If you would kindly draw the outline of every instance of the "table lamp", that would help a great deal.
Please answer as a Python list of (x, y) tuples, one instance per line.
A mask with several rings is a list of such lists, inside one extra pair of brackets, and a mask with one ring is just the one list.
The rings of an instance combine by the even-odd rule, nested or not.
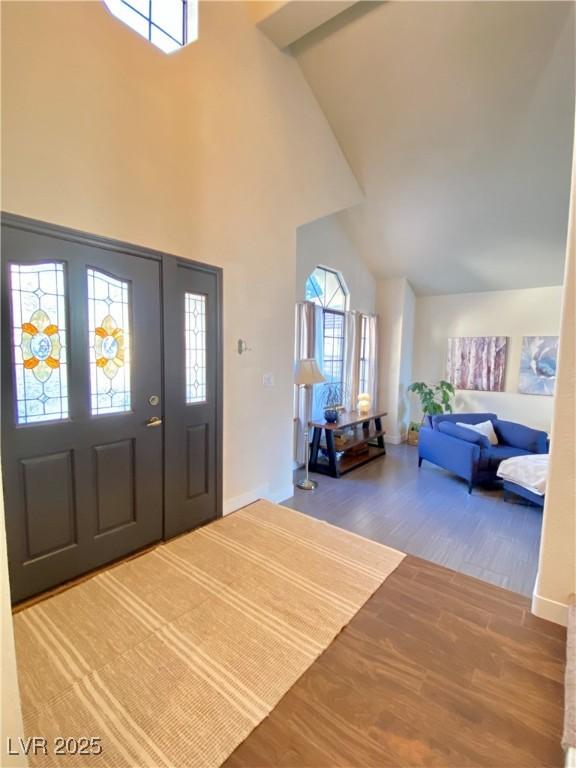
[[(317, 365), (316, 361), (313, 359), (302, 359), (296, 362), (294, 376), (294, 382), (297, 386), (301, 386), (306, 389), (314, 384), (324, 382), (325, 378), (322, 374)], [(302, 490), (314, 490), (317, 486), (317, 482), (309, 479), (309, 425), (307, 416), (306, 415), (304, 429), (305, 455), (305, 478), (295, 485)]]

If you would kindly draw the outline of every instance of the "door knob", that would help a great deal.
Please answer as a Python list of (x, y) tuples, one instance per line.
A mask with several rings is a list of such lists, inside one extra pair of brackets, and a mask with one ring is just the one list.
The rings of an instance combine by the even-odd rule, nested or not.
[(146, 426), (149, 427), (157, 427), (162, 425), (162, 419), (156, 416), (151, 416), (146, 422)]

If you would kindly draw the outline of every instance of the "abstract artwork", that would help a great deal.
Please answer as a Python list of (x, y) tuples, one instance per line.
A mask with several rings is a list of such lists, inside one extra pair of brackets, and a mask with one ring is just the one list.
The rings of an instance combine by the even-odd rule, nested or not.
[(451, 384), (457, 389), (464, 390), (503, 391), (505, 374), (507, 341), (507, 337), (501, 336), (489, 336), (487, 337), (456, 337), (448, 339), (448, 353), (447, 376)]
[(526, 394), (553, 395), (555, 386), (558, 349), (558, 336), (524, 336), (522, 346), (518, 392)]

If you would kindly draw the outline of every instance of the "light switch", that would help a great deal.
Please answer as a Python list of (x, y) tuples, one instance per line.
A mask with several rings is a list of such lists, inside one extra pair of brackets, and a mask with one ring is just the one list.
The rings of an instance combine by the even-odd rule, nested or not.
[(274, 374), (270, 373), (265, 373), (263, 376), (263, 385), (266, 387), (274, 387), (275, 383)]

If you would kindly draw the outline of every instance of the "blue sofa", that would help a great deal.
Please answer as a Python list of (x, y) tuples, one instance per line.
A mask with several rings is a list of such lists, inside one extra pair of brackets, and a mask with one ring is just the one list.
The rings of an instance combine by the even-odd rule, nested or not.
[[(548, 436), (546, 432), (533, 429), (517, 423), (500, 420), (494, 413), (483, 413), (467, 414), (440, 414), (428, 419), (419, 431), (419, 468), (424, 459), (454, 473), (467, 481), (469, 494), (475, 484), (493, 484), (497, 479), (496, 472), (501, 461), (510, 457), (536, 453), (548, 453)], [(499, 442), (497, 446), (491, 445), (487, 437), (467, 428), (457, 426), (457, 422), (475, 424), (491, 420)]]

